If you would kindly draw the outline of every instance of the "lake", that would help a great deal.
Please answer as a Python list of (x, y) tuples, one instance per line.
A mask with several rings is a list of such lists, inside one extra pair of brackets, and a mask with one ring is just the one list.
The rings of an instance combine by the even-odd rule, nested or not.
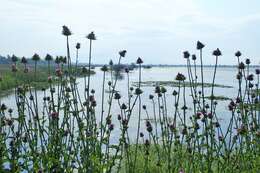
[[(215, 83), (228, 86), (232, 86), (234, 88), (228, 88), (216, 87), (214, 96), (224, 96), (230, 98), (236, 98), (237, 94), (238, 84), (236, 77), (237, 69), (230, 67), (220, 67), (217, 71)], [(170, 81), (175, 80), (175, 76), (176, 76), (178, 72), (184, 73), (187, 78), (187, 69), (184, 67), (154, 67), (150, 69), (142, 69), (142, 81)], [(91, 76), (91, 88), (95, 89), (95, 98), (97, 103), (96, 112), (96, 116), (99, 120), (101, 113), (101, 97), (103, 72), (99, 68), (95, 68), (96, 74)], [(230, 122), (229, 121), (231, 117), (227, 106), (230, 101), (218, 101), (217, 110), (216, 108), (217, 115), (220, 120), (222, 128), (225, 129), (227, 126), (226, 122)], [(149, 94), (154, 94), (154, 87), (144, 86), (142, 88), (143, 92), (141, 101), (142, 105), (146, 105), (148, 113), (152, 118), (153, 113), (152, 102), (149, 98)], [(126, 74), (122, 72), (120, 79), (117, 84), (116, 90), (119, 91), (122, 97), (120, 101), (122, 105), (123, 102), (127, 103), (127, 81)], [(120, 133), (119, 124), (116, 116), (120, 113), (120, 109), (116, 101), (113, 99), (112, 114), (112, 122), (115, 126), (115, 129), (112, 138), (116, 142), (118, 138), (118, 134)], [(169, 117), (173, 117), (174, 107), (174, 98), (172, 95), (173, 90), (177, 88), (166, 86), (167, 91), (166, 95), (167, 99), (167, 111)], [(131, 134), (129, 134), (131, 139), (136, 136), (136, 131), (138, 119), (137, 106), (136, 107), (129, 123), (129, 127)], [(8, 96), (1, 98), (1, 102), (6, 104), (10, 108), (15, 108), (15, 97), (13, 93)], [(204, 72), (204, 81), (208, 83), (212, 82), (214, 68), (209, 67), (205, 67)], [(188, 116), (192, 116), (192, 99), (189, 88), (186, 88), (186, 99), (189, 112)], [(138, 70), (134, 70), (129, 73), (130, 85), (138, 81)], [(84, 78), (78, 78), (77, 80), (80, 93), (84, 92)], [(144, 119), (148, 118), (144, 110), (142, 111), (141, 118), (143, 120), (141, 124), (141, 131), (145, 132), (145, 123)], [(205, 97), (210, 95), (211, 88), (205, 88)], [(44, 96), (42, 91), (38, 91), (38, 100), (42, 100), (43, 96)], [(106, 78), (106, 88), (108, 88), (107, 82), (111, 79), (110, 73), (107, 73)], [(109, 93), (107, 91), (105, 94), (105, 98), (108, 98)], [(199, 68), (198, 69), (198, 81), (200, 81)], [(181, 103), (183, 103), (183, 98), (180, 99)], [(105, 107), (109, 106), (106, 101)], [(206, 101), (210, 104), (210, 99)], [(188, 78), (185, 80), (188, 81)]]

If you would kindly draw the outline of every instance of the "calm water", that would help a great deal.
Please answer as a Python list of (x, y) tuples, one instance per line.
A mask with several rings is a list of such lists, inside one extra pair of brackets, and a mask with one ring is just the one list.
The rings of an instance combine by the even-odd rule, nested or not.
[[(237, 94), (237, 83), (236, 76), (237, 68), (219, 68), (216, 75), (216, 84), (220, 84), (224, 85), (233, 86), (233, 88), (215, 88), (215, 96), (225, 96), (231, 98), (235, 98)], [(149, 69), (142, 69), (142, 81), (167, 81), (174, 80), (177, 73), (180, 72), (186, 75), (188, 70), (184, 67), (171, 67), (167, 68), (156, 67)], [(96, 89), (95, 97), (97, 102), (96, 113), (97, 118), (99, 118), (101, 113), (101, 99), (102, 83), (103, 73), (96, 67), (96, 74), (91, 76), (91, 88)], [(217, 110), (217, 114), (221, 121), (223, 129), (227, 126), (226, 122), (228, 122), (230, 117), (229, 112), (227, 108), (228, 101), (218, 101)], [(145, 104), (150, 115), (153, 116), (151, 100), (149, 100), (149, 95), (154, 93), (154, 87), (143, 87), (142, 90), (144, 91), (142, 95), (142, 105)], [(114, 105), (112, 109), (112, 121), (115, 125), (115, 130), (113, 134), (113, 138), (116, 139), (120, 131), (118, 122), (117, 115), (120, 111), (118, 104), (113, 100)], [(116, 88), (120, 93), (123, 98), (119, 101), (122, 103), (127, 101), (127, 83), (126, 76), (123, 76), (123, 79), (119, 80)], [(173, 100), (172, 91), (177, 88), (170, 87), (166, 87), (167, 91), (167, 109), (169, 117), (173, 117), (174, 104)], [(137, 110), (138, 106), (134, 111), (129, 124), (130, 132), (133, 132), (129, 135), (133, 137), (136, 135), (136, 131), (138, 118)], [(15, 103), (15, 99), (14, 94), (9, 94), (11, 95), (1, 98), (1, 102), (6, 104), (10, 108), (14, 107)], [(205, 82), (211, 82), (213, 74), (213, 68), (207, 67), (209, 68), (205, 68), (205, 72), (204, 76)], [(137, 70), (130, 72), (130, 83), (138, 81), (138, 71)], [(80, 92), (78, 93), (83, 93), (84, 89), (84, 82), (83, 78), (77, 79)], [(190, 90), (186, 88), (187, 96), (187, 104), (190, 109), (191, 107), (191, 101)], [(38, 93), (39, 95), (38, 100), (43, 99), (43, 94), (40, 90)], [(205, 95), (210, 95), (210, 88), (206, 88)], [(111, 78), (110, 73), (106, 77), (106, 84)], [(143, 110), (142, 115), (142, 119), (146, 119), (146, 115)], [(142, 121), (142, 130), (145, 131), (144, 124), (145, 126), (145, 121)], [(198, 76), (198, 81), (200, 81), (200, 76)], [(108, 98), (108, 93), (106, 93), (106, 98)], [(181, 108), (184, 105), (180, 104)], [(105, 106), (109, 106), (106, 103)], [(193, 114), (190, 113), (189, 116)], [(83, 94), (82, 97), (83, 100)]]

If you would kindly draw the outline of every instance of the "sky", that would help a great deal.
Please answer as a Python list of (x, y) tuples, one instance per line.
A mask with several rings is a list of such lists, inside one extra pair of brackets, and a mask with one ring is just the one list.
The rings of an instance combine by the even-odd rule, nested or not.
[(115, 62), (118, 58), (118, 51), (126, 49), (128, 53), (122, 63), (128, 63), (135, 62), (137, 57), (141, 57), (145, 64), (185, 64), (182, 52), (187, 50), (192, 54), (199, 54), (195, 47), (198, 39), (206, 45), (203, 51), (205, 64), (213, 64), (215, 60), (211, 52), (218, 47), (224, 55), (219, 58), (219, 64), (236, 64), (236, 58), (233, 54), (239, 49), (242, 53), (242, 59), (249, 58), (253, 64), (260, 64), (260, 0), (0, 0), (0, 55), (13, 55), (31, 57), (35, 52), (43, 57), (48, 53), (54, 56), (61, 55), (66, 55), (66, 38), (61, 34), (62, 26), (66, 25), (72, 30), (73, 34), (70, 38), (71, 51), (73, 59), (75, 59), (75, 46), (78, 41), (83, 46), (80, 50), (80, 62), (87, 62), (89, 41), (84, 37), (93, 30), (98, 38), (93, 44), (93, 63), (108, 63), (111, 58)]

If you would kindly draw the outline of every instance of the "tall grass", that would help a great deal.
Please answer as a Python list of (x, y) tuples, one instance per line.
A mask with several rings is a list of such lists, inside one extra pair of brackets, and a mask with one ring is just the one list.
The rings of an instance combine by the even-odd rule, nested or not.
[[(152, 101), (148, 103), (142, 102), (144, 88), (141, 88), (143, 59), (138, 58), (136, 62), (138, 66), (138, 84), (136, 88), (130, 87), (129, 69), (125, 70), (127, 77), (127, 95), (123, 96), (117, 90), (118, 77), (106, 79), (106, 75), (115, 64), (104, 65), (101, 69), (103, 71), (102, 88), (96, 88), (92, 83), (89, 73), (93, 57), (92, 53), (95, 46), (92, 42), (96, 37), (92, 31), (87, 37), (89, 49), (89, 66), (82, 68), (84, 83), (84, 92), (80, 92), (75, 74), (75, 69), (71, 64), (70, 45), (69, 38), (72, 32), (64, 25), (62, 33), (66, 37), (67, 59), (56, 58), (56, 71), (51, 70), (49, 65), (49, 70), (40, 72), (35, 55), (34, 72), (25, 73), (28, 83), (21, 83), (24, 74), (17, 70), (16, 57), (12, 69), (12, 74), (5, 75), (0, 85), (2, 89), (9, 86), (4, 81), (12, 81), (15, 85), (15, 98), (16, 102), (13, 108), (8, 108), (2, 101), (0, 109), (0, 172), (19, 172), (23, 171), (34, 172), (115, 172), (199, 172), (258, 172), (260, 168), (260, 131), (259, 94), (259, 68), (254, 75), (250, 73), (250, 61), (246, 59), (246, 65), (238, 58), (242, 55), (236, 53), (238, 60), (237, 80), (238, 86), (237, 96), (227, 105), (229, 109), (229, 119), (227, 129), (223, 129), (223, 125), (219, 120), (219, 114), (216, 110), (218, 105), (215, 95), (214, 84), (217, 77), (218, 59), (221, 54), (219, 49), (213, 50), (213, 56), (216, 60), (212, 82), (211, 95), (209, 102), (205, 99), (204, 86), (204, 74), (202, 49), (206, 46), (199, 41), (197, 44), (200, 60), (197, 64), (196, 55), (192, 55), (193, 66), (190, 60), (190, 54), (187, 50), (183, 53), (187, 63), (188, 78), (181, 73), (176, 74), (177, 88), (172, 89), (173, 102), (168, 102), (167, 89), (161, 86), (156, 86), (153, 93), (148, 98)], [(35, 87), (35, 83), (29, 81), (32, 77), (36, 81), (48, 81), (48, 87), (42, 90), (44, 96), (41, 99), (38, 95), (40, 91), (34, 90), (31, 86)], [(136, 112), (138, 118), (135, 131), (129, 130), (129, 124)], [(119, 108), (117, 119), (119, 126), (114, 126), (112, 108)], [(119, 51), (118, 65), (125, 61), (126, 51)], [(112, 143), (111, 139), (115, 132), (115, 128), (120, 131), (117, 144)], [(146, 115), (145, 128), (141, 127), (141, 115)], [(96, 92), (101, 92), (101, 103), (96, 102)], [(101, 104), (101, 115), (97, 114), (96, 108), (97, 104)], [(76, 46), (76, 58), (78, 63), (80, 46)], [(192, 98), (192, 105), (187, 105), (188, 96)], [(131, 140), (130, 133), (136, 133), (135, 138)], [(203, 85), (196, 85), (200, 79)], [(49, 64), (52, 58), (46, 58)], [(171, 107), (175, 108), (173, 112), (169, 111)], [(198, 78), (199, 67), (201, 79)], [(192, 111), (188, 111), (188, 107), (192, 107)], [(191, 84), (185, 85), (187, 81)], [(109, 93), (105, 94), (106, 89)]]

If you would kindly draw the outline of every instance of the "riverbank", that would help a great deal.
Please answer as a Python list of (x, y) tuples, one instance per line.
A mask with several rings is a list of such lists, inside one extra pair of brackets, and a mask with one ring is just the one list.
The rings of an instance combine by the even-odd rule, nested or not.
[[(0, 97), (5, 96), (11, 93), (16, 86), (27, 84), (36, 87), (37, 89), (41, 89), (45, 87), (48, 87), (48, 77), (51, 76), (57, 76), (54, 65), (50, 67), (50, 73), (47, 66), (41, 66), (37, 67), (36, 72), (35, 74), (33, 67), (29, 67), (27, 68), (27, 72), (24, 67), (22, 65), (18, 65), (17, 67), (17, 71), (12, 70), (12, 65), (10, 64), (0, 64)], [(82, 71), (80, 66), (77, 70), (77, 74), (76, 72), (77, 77), (82, 77), (83, 75), (81, 71)], [(91, 75), (95, 74), (95, 71), (92, 70), (90, 71)], [(66, 71), (66, 67), (63, 67), (64, 71)]]

